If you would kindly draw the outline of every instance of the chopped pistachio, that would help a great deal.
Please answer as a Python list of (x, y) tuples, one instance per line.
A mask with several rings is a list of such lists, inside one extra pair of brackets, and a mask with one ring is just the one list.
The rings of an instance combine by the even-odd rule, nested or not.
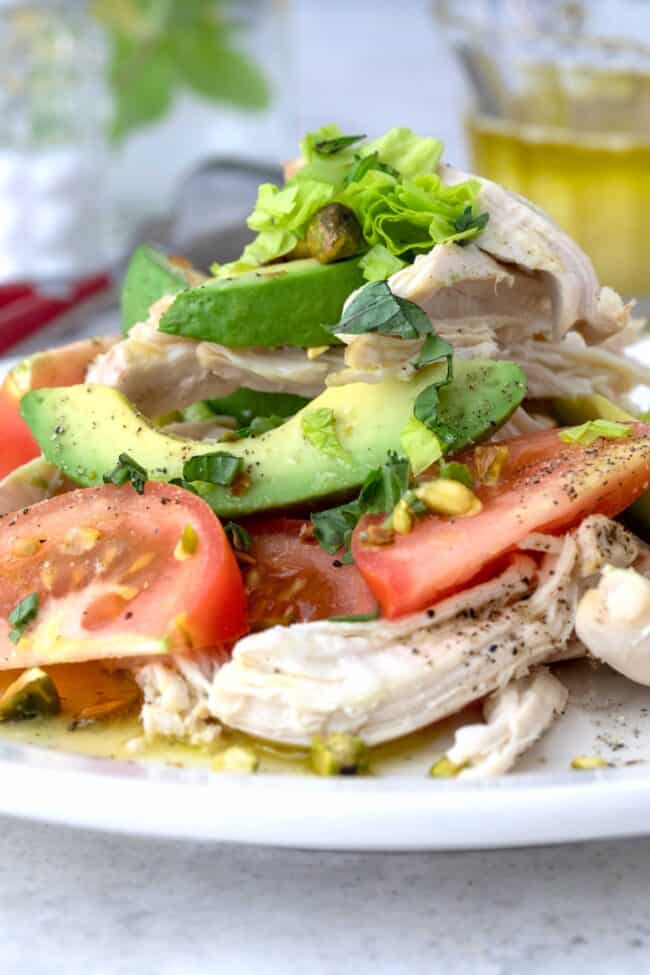
[(447, 756), (444, 756), (434, 763), (429, 772), (429, 775), (433, 777), (448, 778), (456, 777), (464, 767), (464, 766), (452, 762)]
[(10, 721), (27, 720), (44, 716), (58, 714), (62, 708), (57, 688), (50, 676), (39, 668), (32, 668), (25, 671), (13, 682), (9, 686), (0, 697), (0, 721)]
[(310, 756), (311, 769), (319, 776), (354, 775), (367, 771), (369, 764), (369, 754), (368, 749), (363, 740), (348, 733), (333, 733), (323, 737), (316, 737), (312, 740)]
[(212, 766), (215, 771), (235, 772), (244, 773), (253, 773), (257, 771), (259, 767), (259, 759), (254, 749), (246, 746), (231, 746), (218, 755), (214, 760)]
[(414, 518), (407, 502), (403, 497), (397, 504), (393, 510), (391, 522), (394, 531), (399, 534), (407, 534), (411, 532), (414, 524)]
[(330, 347), (326, 345), (323, 346), (311, 347), (307, 349), (307, 358), (311, 361), (318, 359), (322, 355), (327, 352)]
[(609, 763), (604, 758), (597, 756), (576, 756), (571, 762), (571, 767), (575, 770), (591, 770), (608, 767)]
[(430, 511), (436, 514), (452, 517), (457, 516), (472, 516), (478, 514), (482, 508), (481, 502), (472, 491), (459, 481), (448, 479), (440, 478), (420, 485), (415, 492), (417, 498), (425, 504)]
[(474, 451), (474, 463), (477, 479), (484, 484), (495, 484), (499, 481), (503, 468), (508, 461), (509, 453), (508, 447), (504, 445), (488, 445), (476, 447)]
[(186, 524), (174, 551), (174, 555), (175, 559), (182, 561), (191, 557), (196, 553), (199, 543), (199, 538), (197, 532), (191, 524)]

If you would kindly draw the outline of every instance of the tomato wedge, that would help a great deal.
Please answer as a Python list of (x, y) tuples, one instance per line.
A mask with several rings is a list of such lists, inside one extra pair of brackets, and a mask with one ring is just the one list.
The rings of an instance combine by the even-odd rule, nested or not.
[[(0, 669), (215, 648), (242, 635), (246, 631), (245, 595), (239, 569), (220, 523), (203, 500), (178, 487), (149, 482), (141, 496), (129, 486), (77, 490), (0, 518)], [(39, 596), (36, 616), (28, 620), (17, 643), (11, 642), (8, 617), (21, 601), (35, 592)]]
[(327, 618), (331, 616), (365, 614), (376, 608), (376, 601), (363, 578), (355, 566), (342, 564), (340, 557), (328, 554), (310, 534), (310, 523), (301, 519), (277, 518), (252, 520), (245, 525), (254, 539), (250, 554), (254, 562), (244, 571), (248, 598), (249, 621), (253, 629), (277, 623), (301, 622)]
[(0, 479), (24, 463), (39, 455), (41, 451), (29, 428), (18, 412), (22, 396), (31, 390), (39, 388), (74, 385), (83, 382), (90, 362), (112, 344), (114, 340), (109, 338), (96, 338), (79, 341), (63, 347), (34, 354), (17, 365), (6, 377), (0, 391), (0, 435), (2, 446), (0, 453)]
[[(570, 529), (593, 512), (615, 516), (630, 505), (650, 486), (650, 424), (637, 423), (628, 438), (612, 440), (599, 439), (590, 446), (562, 442), (556, 430), (507, 441), (509, 453), (497, 486), (480, 486), (476, 491), (484, 506), (481, 512), (473, 517), (449, 518), (429, 515), (417, 522), (411, 534), (398, 536), (390, 545), (374, 546), (364, 543), (361, 537), (370, 520), (365, 518), (355, 530), (352, 548), (356, 563), (381, 605), (383, 614), (391, 618), (428, 607), (443, 597), (467, 586), (474, 578), (485, 572), (533, 531), (557, 533)], [(472, 451), (458, 458), (472, 466)]]

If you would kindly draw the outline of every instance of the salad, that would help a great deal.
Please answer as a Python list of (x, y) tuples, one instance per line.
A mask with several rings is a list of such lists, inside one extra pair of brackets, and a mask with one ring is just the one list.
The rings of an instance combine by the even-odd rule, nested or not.
[(122, 333), (35, 354), (9, 372), (0, 396), (0, 729), (27, 722), (43, 727), (63, 713), (69, 733), (89, 724), (101, 734), (129, 713), (139, 720), (129, 744), (133, 755), (155, 741), (180, 741), (213, 757), (215, 768), (253, 772), (267, 743), (301, 749), (318, 775), (372, 771), (373, 749), (473, 707), (473, 719), (459, 725), (451, 749), (431, 756), (432, 776), (468, 778), (504, 773), (561, 716), (568, 698), (558, 661), (588, 655), (641, 683), (650, 685), (650, 558), (643, 538), (650, 526), (650, 430), (630, 396), (649, 377), (627, 352), (644, 326), (614, 291), (600, 285), (587, 255), (541, 211), (508, 189), (444, 163), (440, 141), (397, 128), (374, 140), (327, 126), (303, 139), (299, 158), (287, 164), (285, 186), (262, 185), (248, 223), (255, 236), (237, 260), (204, 272), (144, 245), (131, 258), (122, 293)]

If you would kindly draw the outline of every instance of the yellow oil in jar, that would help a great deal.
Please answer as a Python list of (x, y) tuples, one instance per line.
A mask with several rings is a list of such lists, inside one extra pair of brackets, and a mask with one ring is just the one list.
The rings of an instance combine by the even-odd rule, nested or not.
[(627, 296), (648, 296), (650, 292), (650, 131), (646, 130), (633, 135), (619, 131), (599, 134), (520, 122), (509, 122), (474, 116), (466, 121), (474, 171), (525, 196), (546, 210), (568, 234), (578, 241), (594, 262), (601, 281), (615, 288)]

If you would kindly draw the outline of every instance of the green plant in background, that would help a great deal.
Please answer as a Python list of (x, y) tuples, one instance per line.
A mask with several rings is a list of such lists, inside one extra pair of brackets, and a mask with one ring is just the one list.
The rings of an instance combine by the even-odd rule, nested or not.
[(109, 79), (114, 103), (111, 134), (115, 141), (122, 140), (135, 129), (163, 118), (172, 107), (175, 96), (184, 89), (189, 89), (201, 97), (247, 110), (262, 110), (268, 105), (270, 98), (269, 88), (263, 73), (238, 46), (238, 26), (228, 15), (228, 3), (223, 0), (95, 0), (93, 11), (98, 21), (107, 30), (110, 46)]

